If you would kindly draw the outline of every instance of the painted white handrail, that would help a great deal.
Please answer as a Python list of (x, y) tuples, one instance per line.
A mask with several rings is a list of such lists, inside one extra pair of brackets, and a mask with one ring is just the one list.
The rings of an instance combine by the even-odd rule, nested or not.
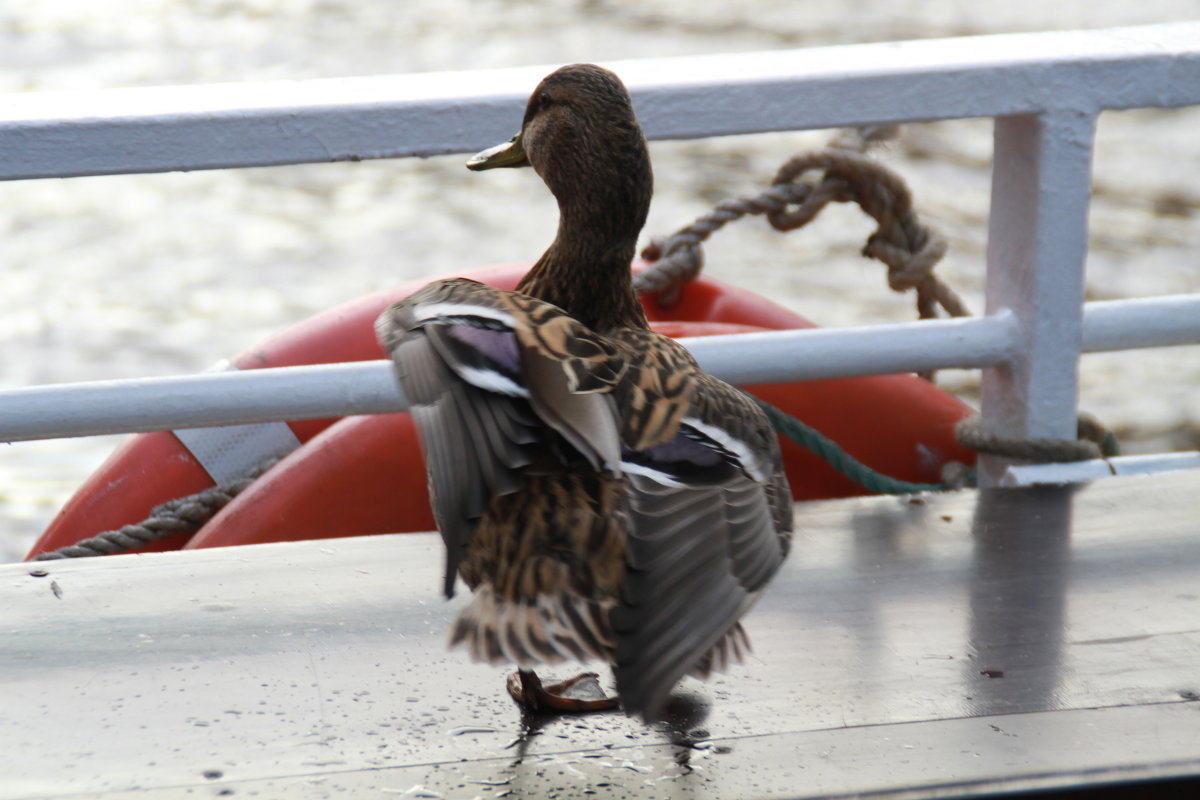
[[(629, 86), (648, 138), (675, 139), (904, 121), (1031, 114), (1070, 109), (1090, 116), (1107, 109), (1200, 103), (1200, 22), (1089, 31), (986, 36), (753, 53), (607, 62)], [(529, 91), (552, 67), (537, 66), (509, 69), (316, 80), (12, 94), (0, 98), (0, 180), (241, 167), (472, 152), (510, 136), (519, 124)]]
[[(408, 403), (394, 380), (390, 362), (381, 361), (266, 369), (161, 378), (102, 381), (27, 388), (0, 392), (0, 440), (11, 441), (266, 422), (282, 419), (316, 419), (352, 414), (387, 413), (406, 410)], [(953, 367), (988, 367), (1006, 364), (1015, 357), (1019, 330), (1011, 312), (988, 317), (834, 329), (816, 329), (681, 339), (707, 371), (736, 384), (805, 380)], [(1200, 298), (1200, 294), (1169, 298), (1165, 301), (1130, 300), (1089, 303), (1085, 309), (1083, 350), (1089, 352), (1182, 344), (1200, 340)], [(1181, 325), (1162, 324), (1163, 316), (1177, 315)]]
[[(960, 366), (984, 368), (982, 411), (984, 429), (1009, 436), (1074, 437), (1078, 355), (1085, 351), (1200, 342), (1197, 296), (1083, 305), (1083, 272), (1094, 122), (1103, 109), (1200, 104), (1200, 22), (1097, 31), (1027, 34), (609, 63), (629, 84), (648, 137), (683, 138), (886, 122), (988, 116), (997, 118), (984, 318), (853, 329), (763, 334), (747, 357), (748, 336), (691, 342), (708, 367), (729, 379), (759, 382)], [(9, 95), (0, 102), (0, 180), (249, 166), (469, 152), (509, 135), (518, 125), (527, 92), (549, 67), (295, 82)], [(383, 363), (362, 364), (19, 389), (0, 393), (0, 441), (396, 410), (404, 405)], [(996, 458), (981, 461), (981, 481), (994, 481), (1006, 465)]]

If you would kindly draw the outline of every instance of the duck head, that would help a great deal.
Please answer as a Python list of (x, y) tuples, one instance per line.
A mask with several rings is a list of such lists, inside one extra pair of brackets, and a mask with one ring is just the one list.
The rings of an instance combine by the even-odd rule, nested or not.
[(648, 151), (628, 93), (620, 79), (610, 71), (591, 64), (575, 64), (560, 68), (542, 80), (530, 97), (520, 132), (512, 140), (480, 152), (466, 163), (471, 170), (482, 170), (500, 167), (532, 166), (558, 200), (560, 215), (559, 244), (628, 252), (623, 265), (627, 269), (648, 211), (653, 182)]

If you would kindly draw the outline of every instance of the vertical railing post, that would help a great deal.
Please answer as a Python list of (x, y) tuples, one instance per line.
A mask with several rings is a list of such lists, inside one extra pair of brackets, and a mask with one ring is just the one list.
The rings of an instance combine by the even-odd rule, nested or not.
[[(986, 313), (1010, 309), (1020, 322), (1020, 351), (1009, 365), (983, 371), (981, 412), (984, 431), (1005, 436), (1075, 438), (1078, 393), (1077, 370), (1081, 345), (1087, 227), (1095, 114), (1076, 110), (1060, 110), (995, 119), (991, 209), (987, 252)], [(1010, 462), (1005, 459), (990, 456), (980, 458), (979, 485), (993, 485)]]

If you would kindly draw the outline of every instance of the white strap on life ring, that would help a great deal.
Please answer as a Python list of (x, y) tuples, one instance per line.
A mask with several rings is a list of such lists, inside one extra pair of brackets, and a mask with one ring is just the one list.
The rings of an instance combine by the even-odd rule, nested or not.
[[(299, 447), (301, 443), (286, 423), (282, 422), (181, 429), (171, 431), (190, 452), (218, 485), (242, 478), (269, 459), (286, 455)], [(208, 371), (234, 370), (238, 368), (224, 359)]]

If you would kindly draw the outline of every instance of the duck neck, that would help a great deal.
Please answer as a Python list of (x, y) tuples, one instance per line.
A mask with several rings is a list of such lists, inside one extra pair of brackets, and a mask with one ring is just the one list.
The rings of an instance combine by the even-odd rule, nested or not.
[[(594, 195), (591, 202), (572, 207), (570, 201), (560, 198), (560, 222), (555, 240), (518, 286), (517, 290), (559, 306), (591, 329), (601, 333), (620, 327), (647, 327), (645, 313), (633, 290), (631, 268), (637, 240), (646, 213), (642, 204), (626, 202), (616, 207), (596, 202)], [(606, 213), (596, 213), (596, 207), (606, 208)]]

